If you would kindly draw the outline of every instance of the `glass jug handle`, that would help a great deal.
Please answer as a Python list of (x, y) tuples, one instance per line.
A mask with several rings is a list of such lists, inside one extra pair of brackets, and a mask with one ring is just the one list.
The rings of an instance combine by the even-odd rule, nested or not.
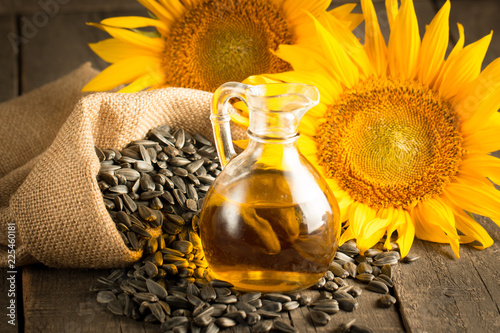
[(219, 87), (214, 93), (211, 108), (211, 121), (214, 134), (217, 151), (222, 168), (228, 163), (230, 159), (236, 155), (232, 141), (230, 129), (230, 118), (228, 110), (229, 104), (229, 99), (235, 97), (240, 99), (247, 104), (246, 97), (246, 89), (250, 86), (236, 82), (227, 82)]

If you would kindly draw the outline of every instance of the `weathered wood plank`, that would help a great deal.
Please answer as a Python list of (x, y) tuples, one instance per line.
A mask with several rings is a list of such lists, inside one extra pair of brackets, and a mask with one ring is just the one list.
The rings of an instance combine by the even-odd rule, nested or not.
[(0, 15), (16, 13), (20, 14), (27, 15), (27, 19), (32, 19), (33, 15), (43, 16), (43, 13), (52, 16), (60, 13), (91, 12), (101, 12), (123, 10), (142, 10), (144, 14), (146, 12), (143, 6), (135, 0), (109, 0), (105, 1), (95, 0), (81, 0), (77, 1), (65, 0), (0, 0)]
[(83, 270), (53, 269), (40, 265), (26, 266), (23, 272), (23, 285), (25, 320), (25, 332), (82, 332), (158, 332), (158, 325), (135, 321), (123, 316), (116, 316), (105, 310), (105, 307), (96, 302), (96, 294), (88, 289), (96, 283), (97, 278), (101, 276), (107, 276), (108, 270)]
[(21, 302), (22, 298), (20, 290), (21, 287), (19, 283), (20, 268), (17, 269), (18, 273), (16, 274), (5, 268), (1, 268), (0, 271), (0, 317), (0, 332), (11, 333), (18, 332), (21, 324), (22, 326), (22, 307), (19, 302)]
[[(355, 279), (347, 279), (347, 282), (351, 285), (360, 287), (363, 291), (361, 295), (357, 298), (359, 307), (351, 312), (342, 310), (331, 316), (331, 320), (326, 326), (321, 326), (313, 323), (310, 317), (310, 307), (302, 307), (290, 312), (290, 317), (294, 327), (298, 328), (299, 332), (313, 332), (324, 333), (334, 331), (340, 324), (348, 322), (355, 319), (355, 324), (373, 329), (376, 332), (404, 332), (403, 325), (400, 318), (397, 307), (392, 307), (388, 309), (382, 308), (378, 305), (378, 300), (383, 295), (366, 290), (366, 285)], [(304, 294), (309, 295), (316, 301), (319, 297), (319, 292), (314, 290), (301, 291)]]
[(51, 19), (45, 26), (38, 28), (31, 38), (22, 46), (22, 53), (21, 92), (24, 93), (61, 77), (89, 60), (95, 68), (102, 69), (109, 65), (98, 57), (88, 46), (88, 42), (95, 42), (110, 37), (108, 34), (94, 27), (86, 26), (85, 22), (98, 22), (105, 17), (127, 15), (123, 11), (107, 14), (86, 13), (82, 14), (60, 14)]
[[(4, 36), (0, 40), (0, 102), (8, 100), (17, 96), (18, 92), (17, 67), (17, 55), (14, 48), (9, 40), (9, 35), (18, 33), (16, 32), (15, 16), (0, 16), (0, 36)], [(13, 333), (18, 331), (20, 323), (20, 316), (22, 316), (22, 307), (19, 302), (23, 299), (20, 290), (20, 268), (17, 269), (18, 273), (11, 273), (12, 270), (5, 268), (0, 268), (0, 332)]]
[(465, 245), (460, 248), (461, 259), (455, 258), (449, 246), (416, 240), (410, 253), (421, 257), (420, 261), (403, 266), (395, 272), (397, 284), (396, 290), (404, 323), (408, 331), (415, 332), (433, 331), (438, 327), (441, 332), (489, 332), (500, 331), (500, 315), (499, 311), (500, 293), (500, 247), (498, 243), (500, 239), (500, 231), (494, 223), (485, 219), (480, 220), (495, 241), (494, 245), (482, 252)]
[(18, 95), (18, 62), (17, 41), (16, 36), (18, 36), (15, 18), (14, 16), (0, 16), (0, 35), (3, 38), (0, 38), (0, 71), (1, 75), (0, 80), (0, 102), (8, 100)]

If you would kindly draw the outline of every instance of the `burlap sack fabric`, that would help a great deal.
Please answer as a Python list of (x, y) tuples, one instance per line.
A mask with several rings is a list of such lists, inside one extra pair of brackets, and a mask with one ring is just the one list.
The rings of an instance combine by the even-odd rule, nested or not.
[(100, 165), (93, 146), (105, 148), (122, 148), (132, 140), (143, 138), (152, 127), (167, 123), (174, 128), (183, 128), (193, 133), (198, 132), (210, 138), (212, 134), (209, 116), (212, 93), (180, 88), (170, 88), (130, 94), (106, 93), (96, 93), (85, 96), (79, 91), (97, 72), (86, 64), (68, 75), (37, 90), (0, 105), (0, 265), (7, 265), (7, 224), (14, 222), (16, 229), (16, 265), (22, 265), (38, 261), (52, 267), (97, 268), (122, 267), (138, 259), (142, 253), (131, 251), (125, 246), (105, 208), (96, 178)]

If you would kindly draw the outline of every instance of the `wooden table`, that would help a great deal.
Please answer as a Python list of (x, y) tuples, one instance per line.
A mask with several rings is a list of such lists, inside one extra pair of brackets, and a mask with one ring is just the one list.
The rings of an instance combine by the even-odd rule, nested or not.
[[(461, 246), (461, 259), (456, 259), (448, 246), (416, 240), (411, 253), (422, 258), (413, 264), (399, 264), (395, 273), (397, 305), (389, 309), (379, 309), (376, 304), (379, 294), (364, 292), (360, 300), (360, 307), (352, 313), (342, 312), (335, 315), (329, 325), (323, 328), (315, 328), (308, 319), (306, 307), (282, 316), (284, 320), (291, 321), (302, 332), (330, 332), (340, 323), (355, 318), (359, 324), (370, 327), (377, 332), (500, 332), (500, 229), (488, 219), (478, 217), (495, 241), (493, 246), (483, 251), (478, 251), (468, 246)], [(87, 46), (87, 42), (95, 42), (108, 36), (95, 28), (86, 27), (85, 23), (119, 15), (145, 15), (145, 9), (132, 0), (82, 0), (78, 1), (56, 0), (37, 1), (33, 0), (0, 0), (0, 101), (5, 101), (27, 92), (64, 75), (89, 60), (100, 70), (106, 66)], [(99, 276), (106, 275), (108, 271), (55, 269), (38, 264), (17, 269), (17, 315), (15, 328), (8, 324), (6, 314), (8, 285), (6, 269), (0, 269), (0, 332), (124, 332), (159, 331), (159, 325), (145, 324), (107, 313), (95, 300), (95, 294), (88, 290)], [(492, 29), (497, 30), (486, 57), (485, 64), (500, 56), (500, 19), (500, 2), (496, 0), (452, 0), (451, 23), (451, 41), (457, 41), (456, 21), (465, 25), (466, 45), (487, 34)], [(422, 33), (442, 3), (442, 0), (416, 0), (415, 5)], [(17, 47), (9, 41), (9, 35), (20, 35), (27, 26), (27, 22), (36, 23), (25, 41)], [(55, 3), (54, 14), (43, 21), (41, 3)], [(376, 3), (377, 10), (383, 13), (383, 0)], [(362, 28), (355, 31), (362, 35)]]

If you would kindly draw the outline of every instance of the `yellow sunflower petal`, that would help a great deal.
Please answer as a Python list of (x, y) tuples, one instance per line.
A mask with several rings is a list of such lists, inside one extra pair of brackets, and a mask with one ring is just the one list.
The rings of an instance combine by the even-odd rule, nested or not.
[[(472, 115), (467, 119), (463, 122), (462, 128), (462, 132), (466, 135), (473, 134), (483, 127), (488, 126), (490, 118), (494, 115), (498, 113), (498, 109), (500, 108), (500, 85), (492, 86), (490, 92), (487, 96), (483, 98), (475, 105), (475, 109), (469, 111), (473, 111)], [(466, 114), (468, 110), (460, 107), (459, 113), (466, 118), (467, 118)]]
[(318, 125), (315, 121), (310, 118), (303, 118), (300, 123), (299, 126), (299, 131), (305, 135), (312, 136), (313, 136), (317, 133), (317, 129)]
[(153, 0), (136, 0), (140, 3), (157, 17), (164, 22), (166, 22), (169, 26), (174, 22), (175, 22), (176, 17), (169, 12), (166, 8), (157, 2)]
[(457, 208), (455, 211), (455, 217), (456, 225), (457, 229), (474, 240), (478, 241), (482, 246), (473, 246), (476, 248), (482, 250), (489, 247), (494, 243), (493, 239), (489, 235), (487, 231), (478, 223), (461, 209)]
[(451, 6), (449, 1), (446, 1), (445, 3), (429, 25), (422, 41), (419, 58), (418, 75), (419, 80), (425, 84), (432, 86), (444, 62), (444, 59), (449, 41), (449, 17)]
[[(415, 229), (417, 237), (427, 240), (437, 242), (446, 242), (450, 244), (455, 255), (459, 258), (459, 238), (455, 225), (455, 217), (451, 208), (442, 202), (439, 198), (434, 198), (427, 201), (421, 202), (416, 206), (414, 210), (417, 214), (419, 222), (419, 228), (416, 223)], [(441, 234), (436, 230), (440, 230), (444, 233)]]
[(106, 68), (87, 84), (83, 87), (82, 91), (102, 91), (109, 90), (123, 84), (129, 83), (148, 72), (148, 68), (158, 68), (160, 61), (158, 58), (145, 56), (139, 56), (124, 59)]
[(150, 87), (159, 85), (164, 82), (164, 77), (160, 70), (152, 71), (146, 74), (141, 76), (131, 83), (117, 92), (121, 93), (129, 93), (138, 92)]
[(473, 154), (468, 154), (464, 157), (460, 166), (459, 172), (473, 175), (474, 178), (486, 177), (495, 183), (499, 184), (500, 178), (500, 159), (493, 156), (484, 154), (472, 153)]
[(238, 124), (242, 126), (247, 127), (249, 126), (249, 118), (235, 113), (230, 113), (231, 120)]
[(357, 245), (361, 253), (363, 253), (367, 250), (375, 245), (383, 237), (387, 230), (387, 227), (391, 224), (394, 217), (395, 212), (394, 208), (389, 208), (387, 209), (383, 209), (378, 211), (377, 217), (371, 220), (366, 220), (362, 226), (360, 234), (356, 236)]
[(100, 57), (107, 62), (112, 63), (117, 62), (126, 58), (140, 56), (155, 56), (154, 52), (138, 46), (130, 44), (114, 38), (108, 38), (110, 39), (103, 40), (96, 43), (92, 43), (88, 44), (91, 49)]
[(119, 28), (126, 28), (131, 29), (145, 27), (154, 27), (158, 29), (161, 34), (166, 35), (169, 29), (165, 23), (159, 20), (145, 17), (133, 16), (126, 16), (124, 17), (116, 17), (104, 19), (100, 23), (104, 25), (111, 26)]
[(388, 221), (377, 218), (371, 221), (366, 222), (366, 226), (372, 233), (364, 233), (363, 235), (356, 237), (356, 242), (357, 246), (361, 253), (365, 252), (379, 242), (386, 232), (387, 224), (388, 226)]
[(438, 75), (432, 87), (437, 90), (438, 90), (442, 83), (444, 75), (453, 64), (457, 56), (463, 49), (465, 39), (463, 26), (461, 24), (457, 23), (459, 34), (459, 38), (443, 65), (441, 70)]
[(477, 131), (470, 135), (464, 137), (463, 143), (463, 147), (472, 151), (473, 152), (480, 152), (487, 153), (496, 151), (500, 149), (500, 140), (498, 140), (498, 133), (500, 133), (500, 126), (490, 126)]
[(460, 51), (453, 60), (449, 67), (445, 70), (439, 89), (440, 95), (447, 99), (451, 98), (456, 95), (462, 85), (466, 84), (476, 79), (481, 71), (481, 66), (492, 37), (492, 32), (478, 41), (467, 46)]
[(397, 230), (398, 234), (398, 238), (397, 242), (399, 246), (401, 255), (402, 257), (406, 257), (413, 243), (415, 235), (415, 227), (413, 221), (407, 211), (403, 211), (404, 218), (405, 222), (398, 225)]
[(316, 141), (313, 138), (306, 135), (301, 135), (298, 140), (298, 143), (300, 151), (303, 155), (307, 156), (311, 154), (316, 154), (318, 150)]
[(87, 25), (94, 26), (103, 30), (109, 33), (113, 37), (121, 41), (132, 44), (136, 46), (141, 47), (156, 53), (157, 54), (161, 54), (163, 50), (164, 46), (164, 41), (160, 38), (153, 38), (147, 37), (138, 33), (133, 32), (129, 30), (107, 26), (95, 23), (87, 23)]
[[(462, 86), (457, 94), (452, 101), (457, 105), (457, 110), (460, 114), (461, 118), (466, 120), (476, 115), (477, 105), (485, 98), (494, 93), (497, 88), (500, 84), (500, 58), (497, 58), (488, 65), (479, 75), (475, 80)], [(472, 126), (479, 125), (478, 122), (484, 123), (484, 115), (477, 115), (477, 119), (474, 120), (474, 124), (471, 124)]]
[(276, 83), (282, 83), (283, 81), (267, 77), (266, 75), (255, 75), (247, 78), (243, 81), (242, 82), (246, 84), (255, 85), (265, 84)]
[(376, 13), (373, 4), (371, 0), (362, 0), (361, 3), (363, 12), (365, 16), (365, 50), (377, 74), (384, 76), (387, 74), (387, 47), (383, 36), (381, 32)]
[(350, 209), (349, 216), (349, 222), (353, 233), (356, 238), (362, 233), (362, 229), (367, 221), (371, 221), (376, 218), (376, 211), (364, 204), (358, 202), (354, 202)]
[(467, 211), (477, 214), (490, 217), (493, 219), (500, 219), (500, 198), (498, 195), (498, 191), (479, 182), (472, 184), (466, 184), (463, 179), (458, 182), (450, 183), (446, 188), (445, 196), (457, 206)]
[[(338, 82), (319, 72), (313, 71), (300, 71), (296, 71), (279, 73), (275, 74), (269, 74), (264, 77), (275, 79), (276, 81), (289, 82), (296, 82), (313, 85), (318, 88), (320, 95), (321, 103), (327, 105), (331, 105), (337, 97), (342, 91), (342, 86)], [(313, 110), (308, 111), (308, 114), (316, 114), (317, 108)]]
[(159, 1), (162, 5), (172, 16), (177, 17), (181, 17), (186, 11), (186, 9), (182, 2), (178, 0), (159, 0)]
[(404, 80), (413, 80), (416, 75), (418, 62), (418, 58), (420, 46), (420, 38), (418, 24), (412, 0), (402, 0), (402, 5), (394, 21), (391, 26), (391, 34), (389, 39), (388, 52), (388, 57), (389, 73), (394, 77)]
[(351, 33), (349, 29), (334, 17), (326, 14), (318, 16), (318, 21), (329, 31), (335, 31), (335, 36), (346, 51), (350, 58), (357, 66), (362, 77), (368, 77), (376, 73), (374, 69), (363, 46), (355, 35)]
[(384, 244), (385, 248), (390, 249), (392, 249), (392, 246), (390, 245), (391, 239), (392, 234), (394, 233), (399, 225), (405, 222), (404, 217), (402, 213), (402, 208), (397, 208), (399, 209), (394, 208), (393, 211), (392, 217), (389, 224), (387, 228), (387, 235), (386, 240)]
[(394, 29), (394, 23), (396, 19), (398, 12), (398, 1), (396, 0), (386, 0), (385, 2), (387, 17), (391, 31), (392, 30)]
[(355, 238), (355, 237), (352, 232), (352, 228), (349, 226), (341, 235), (340, 239), (339, 240), (339, 246), (343, 244), (347, 241)]
[(349, 88), (358, 82), (359, 78), (359, 72), (357, 67), (351, 60), (342, 46), (342, 44), (324, 27), (315, 18), (315, 25), (322, 42), (324, 52), (329, 61), (327, 71), (337, 80)]
[(336, 7), (327, 13), (331, 15), (341, 22), (351, 31), (355, 29), (364, 19), (363, 15), (356, 13), (352, 13), (352, 11), (356, 6), (356, 4), (346, 4)]
[(233, 140), (233, 144), (242, 149), (246, 149), (248, 145), (249, 141), (250, 140)]
[(282, 5), (279, 5), (285, 13), (285, 17), (286, 16), (289, 23), (293, 25), (299, 25), (307, 23), (310, 23), (310, 19), (305, 14), (304, 16), (304, 11), (310, 12), (314, 17), (325, 11), (328, 7), (331, 2), (327, 0), (313, 1), (306, 2), (297, 0), (293, 0), (291, 1), (282, 1)]

